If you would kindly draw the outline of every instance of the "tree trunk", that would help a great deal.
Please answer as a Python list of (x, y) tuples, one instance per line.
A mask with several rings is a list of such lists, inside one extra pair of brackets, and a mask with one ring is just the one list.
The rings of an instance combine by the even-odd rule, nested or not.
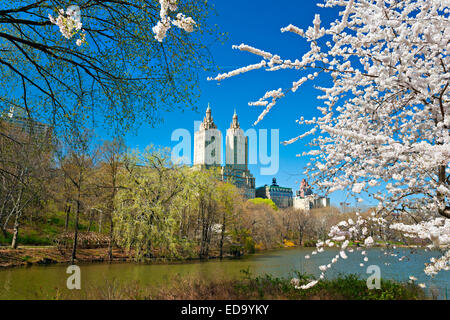
[(226, 225), (226, 214), (224, 211), (223, 216), (223, 220), (221, 233), (220, 246), (220, 260), (222, 260), (223, 256), (223, 247), (224, 237)]
[(20, 191), (14, 210), (16, 214), (15, 217), (14, 228), (12, 241), (11, 246), (12, 249), (16, 249), (18, 244), (19, 224), (20, 217), (22, 213), (21, 209), (18, 207), (20, 207), (20, 203), (22, 199), (23, 191), (23, 186), (20, 190)]
[(304, 233), (302, 229), (300, 227), (299, 230), (299, 246), (303, 246), (303, 233)]
[(66, 204), (66, 208), (65, 209), (66, 213), (65, 224), (65, 232), (69, 231), (68, 230), (69, 222), (71, 207), (71, 205), (70, 204)]
[(205, 245), (205, 223), (204, 210), (204, 206), (202, 201), (200, 201), (199, 208), (200, 206), (199, 215), (201, 215), (201, 227), (202, 225), (201, 234), (201, 239), (200, 250), (199, 255), (200, 259), (204, 259)]
[(212, 226), (213, 210), (214, 210), (211, 204), (211, 199), (207, 208), (207, 214), (206, 225), (205, 232), (206, 230), (205, 237), (205, 250), (204, 255), (206, 259), (209, 259), (209, 249), (211, 241), (212, 229), (211, 231)]
[(11, 246), (12, 249), (17, 249), (18, 243), (19, 225), (19, 212), (17, 212), (16, 215), (14, 226), (13, 236)]
[[(450, 218), (450, 206), (446, 205), (445, 197), (442, 193), (438, 191), (437, 196), (438, 200), (442, 203), (442, 207), (439, 207), (438, 212), (440, 215), (446, 218)], [(438, 178), (439, 184), (445, 185), (446, 183), (446, 167), (445, 165), (441, 165), (438, 169)]]
[[(0, 228), (5, 238), (7, 238), (7, 229), (6, 231), (7, 220), (5, 220), (5, 223), (0, 226)], [(4, 209), (4, 205), (2, 208), (2, 214), (0, 216), (0, 220), (1, 222), (4, 215), (3, 213)]]
[(93, 209), (90, 209), (89, 212), (89, 223), (87, 231), (89, 231), (87, 232), (91, 231), (92, 224), (93, 220)]
[(111, 202), (111, 208), (109, 218), (110, 216), (110, 224), (109, 237), (108, 258), (110, 262), (113, 260), (113, 251), (114, 233), (113, 216), (115, 209), (115, 199), (117, 190), (116, 189), (116, 167), (113, 167), (112, 174), (112, 184), (113, 188)]
[(112, 212), (110, 215), (110, 230), (108, 252), (108, 260), (111, 262), (113, 259), (113, 250), (112, 252), (113, 246), (113, 225)]
[(78, 237), (78, 225), (79, 221), (80, 205), (80, 198), (79, 200), (80, 194), (80, 190), (79, 190), (77, 202), (77, 207), (75, 219), (75, 223), (74, 238), (73, 247), (71, 257), (71, 264), (73, 265), (76, 258), (77, 243)]

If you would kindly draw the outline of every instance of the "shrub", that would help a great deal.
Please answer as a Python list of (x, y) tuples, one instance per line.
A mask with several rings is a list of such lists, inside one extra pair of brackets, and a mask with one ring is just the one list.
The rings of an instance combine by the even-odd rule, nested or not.
[(274, 202), (272, 201), (274, 200), (269, 199), (257, 198), (253, 198), (255, 199), (250, 199), (247, 201), (256, 204), (262, 204), (270, 206), (270, 207), (276, 211), (278, 210), (278, 208)]

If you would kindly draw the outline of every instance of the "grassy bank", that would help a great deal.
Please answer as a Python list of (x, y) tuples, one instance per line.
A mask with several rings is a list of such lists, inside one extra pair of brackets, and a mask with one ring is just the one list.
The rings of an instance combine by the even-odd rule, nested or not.
[[(38, 264), (69, 263), (70, 261), (70, 251), (62, 252), (55, 247), (40, 247), (37, 246), (33, 247), (20, 247), (14, 250), (9, 248), (0, 248), (0, 268), (7, 268)], [(77, 262), (100, 262), (108, 260), (108, 248), (96, 248), (94, 249), (77, 249)], [(128, 256), (124, 251), (117, 249), (113, 249), (113, 261), (123, 261), (128, 260)]]
[[(56, 238), (65, 232), (65, 225), (66, 213), (59, 211), (43, 213), (34, 217), (19, 229), (18, 244), (24, 246), (46, 246), (53, 245)], [(78, 228), (80, 232), (91, 231), (99, 231), (99, 227), (97, 221), (90, 221), (84, 217), (80, 217)], [(7, 229), (6, 236), (0, 231), (0, 246), (11, 246), (13, 229)], [(74, 230), (75, 225), (74, 224), (73, 217), (71, 217), (68, 222), (68, 230)], [(105, 221), (106, 226), (103, 226), (101, 234), (107, 234), (109, 226)]]
[[(12, 249), (9, 247), (0, 247), (0, 269), (25, 266), (62, 263), (69, 264), (72, 250), (68, 248), (63, 251), (59, 250), (56, 246), (21, 246), (17, 249)], [(77, 251), (77, 257), (76, 262), (109, 262), (108, 253), (108, 248), (79, 248)], [(145, 261), (148, 263), (158, 263), (181, 262), (200, 260), (198, 257), (184, 257), (168, 259), (156, 256)], [(127, 251), (118, 248), (114, 248), (112, 262), (121, 262), (125, 261), (134, 262), (133, 257), (133, 250), (130, 255)], [(212, 251), (209, 259), (219, 259), (219, 252)], [(223, 255), (224, 259), (236, 258), (227, 253)]]
[[(0, 246), (0, 268), (7, 268), (16, 267), (39, 264), (70, 263), (71, 248), (66, 248), (62, 251), (55, 246), (41, 245), (23, 245), (16, 249), (12, 249), (8, 246)], [(108, 248), (78, 248), (76, 262), (101, 262), (108, 261)], [(113, 261), (133, 261), (133, 252), (129, 255), (126, 251), (116, 247), (113, 250)], [(166, 259), (155, 255), (155, 258), (150, 259), (146, 262), (152, 263), (159, 262), (178, 262), (194, 260), (199, 260), (199, 257), (181, 257), (177, 259)], [(216, 250), (212, 250), (209, 259), (215, 259), (219, 258), (219, 252)], [(277, 248), (262, 250), (257, 250), (257, 252), (266, 252), (282, 248), (295, 247), (299, 246), (281, 246)], [(231, 254), (225, 253), (223, 258), (235, 258)]]
[[(137, 282), (124, 284), (112, 280), (107, 282), (101, 287), (90, 287), (83, 291), (60, 294), (47, 298), (54, 299), (65, 299), (138, 300), (260, 300), (384, 300), (414, 300), (426, 298), (423, 290), (412, 284), (381, 280), (381, 290), (371, 290), (367, 289), (366, 281), (359, 278), (355, 275), (346, 275), (336, 279), (322, 281), (312, 288), (307, 290), (295, 289), (288, 278), (276, 278), (269, 275), (254, 277), (248, 275), (244, 279), (230, 280), (215, 280), (215, 281), (176, 279), (169, 283), (162, 289), (140, 286)], [(306, 283), (312, 278), (300, 275), (301, 282)]]

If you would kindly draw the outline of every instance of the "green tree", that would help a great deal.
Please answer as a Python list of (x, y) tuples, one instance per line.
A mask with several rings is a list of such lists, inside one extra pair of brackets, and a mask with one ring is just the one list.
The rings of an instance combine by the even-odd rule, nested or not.
[[(70, 197), (66, 202), (75, 201), (75, 215), (73, 243), (71, 258), (72, 265), (76, 259), (78, 242), (79, 222), (80, 216), (86, 207), (84, 204), (92, 190), (89, 178), (93, 171), (98, 157), (98, 149), (92, 146), (92, 134), (86, 130), (82, 136), (75, 137), (71, 135), (67, 138), (63, 147), (59, 150), (60, 166), (67, 189), (66, 195)], [(66, 226), (68, 224), (66, 219)]]
[(268, 199), (259, 198), (255, 198), (253, 199), (249, 199), (248, 201), (255, 204), (264, 204), (270, 206), (273, 210), (277, 211), (278, 209), (278, 208), (274, 202), (272, 201), (274, 200)]
[(70, 132), (75, 127), (102, 122), (116, 130), (127, 129), (142, 121), (153, 124), (159, 121), (159, 110), (172, 110), (189, 106), (194, 107), (194, 103), (199, 94), (198, 72), (212, 64), (205, 42), (214, 41), (214, 29), (207, 25), (207, 17), (211, 10), (207, 1), (185, 0), (176, 1), (179, 10), (168, 12), (173, 19), (180, 12), (192, 18), (196, 22), (194, 32), (188, 33), (179, 28), (172, 28), (162, 43), (157, 40), (152, 29), (160, 19), (160, 5), (158, 0), (98, 1), (89, 0), (77, 1), (81, 13), (80, 20), (87, 42), (79, 47), (74, 38), (68, 39), (62, 35), (58, 26), (52, 23), (48, 16), (58, 17), (60, 9), (67, 10), (74, 2), (69, 0), (18, 0), (7, 1), (0, 6), (0, 70), (2, 77), (0, 89), (1, 113), (5, 114), (12, 110), (22, 110), (28, 117), (47, 122), (57, 130)]
[(126, 147), (123, 141), (119, 138), (116, 138), (111, 141), (105, 141), (100, 149), (101, 164), (99, 167), (95, 178), (98, 179), (95, 187), (101, 191), (100, 199), (104, 209), (108, 214), (109, 222), (109, 238), (108, 257), (111, 262), (113, 255), (112, 251), (114, 240), (114, 229), (113, 216), (115, 209), (117, 194), (120, 188), (119, 174), (122, 167), (123, 158), (125, 154)]
[(149, 147), (142, 152), (137, 151), (126, 156), (124, 162), (125, 170), (120, 175), (121, 188), (118, 192), (113, 221), (115, 226), (115, 238), (121, 247), (126, 247), (129, 251), (134, 250), (134, 258), (138, 261), (153, 257), (155, 250), (161, 256), (168, 257), (177, 256), (177, 236), (179, 224), (179, 217), (182, 205), (181, 195), (184, 187), (185, 179), (185, 174), (183, 169), (174, 165), (170, 160), (170, 153), (168, 149), (157, 149), (153, 147)]
[(0, 135), (0, 227), (5, 237), (7, 236), (7, 228), (13, 220), (13, 234), (11, 248), (17, 248), (19, 232), (25, 211), (33, 205), (39, 206), (41, 200), (46, 198), (47, 188), (51, 175), (50, 167), (51, 165), (51, 151), (53, 147), (50, 136), (46, 130), (42, 131), (36, 130), (35, 123), (28, 121), (21, 123), (14, 123), (0, 119), (0, 127), (8, 134)]
[(219, 256), (221, 260), (223, 257), (223, 249), (224, 245), (225, 235), (232, 227), (236, 222), (236, 218), (239, 210), (239, 206), (242, 202), (242, 196), (238, 188), (232, 184), (228, 183), (219, 183), (217, 187), (217, 198), (221, 212), (221, 221), (220, 226), (221, 226), (219, 246)]

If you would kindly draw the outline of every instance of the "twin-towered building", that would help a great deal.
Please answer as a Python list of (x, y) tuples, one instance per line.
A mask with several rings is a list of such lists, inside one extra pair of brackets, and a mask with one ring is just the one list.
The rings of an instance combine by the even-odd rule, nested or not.
[(237, 114), (234, 113), (230, 127), (227, 131), (226, 135), (225, 166), (222, 166), (222, 155), (221, 151), (222, 147), (222, 135), (215, 124), (212, 116), (209, 104), (205, 116), (198, 131), (194, 135), (194, 167), (208, 168), (209, 167), (221, 167), (221, 172), (222, 180), (233, 183), (242, 190), (246, 198), (255, 198), (255, 179), (248, 169), (248, 138), (240, 127)]
[(279, 208), (293, 207), (299, 209), (307, 211), (314, 208), (326, 207), (330, 206), (330, 200), (313, 194), (312, 190), (304, 178), (301, 184), (300, 189), (294, 198), (292, 188), (280, 187), (274, 178), (271, 186), (265, 185), (255, 190), (255, 179), (248, 169), (249, 145), (248, 138), (240, 127), (237, 114), (234, 112), (231, 124), (226, 133), (225, 163), (222, 167), (222, 134), (215, 124), (211, 112), (209, 104), (205, 116), (198, 131), (194, 135), (194, 168), (199, 168), (220, 167), (222, 180), (232, 183), (241, 189), (244, 196), (249, 199), (257, 197), (272, 199)]

